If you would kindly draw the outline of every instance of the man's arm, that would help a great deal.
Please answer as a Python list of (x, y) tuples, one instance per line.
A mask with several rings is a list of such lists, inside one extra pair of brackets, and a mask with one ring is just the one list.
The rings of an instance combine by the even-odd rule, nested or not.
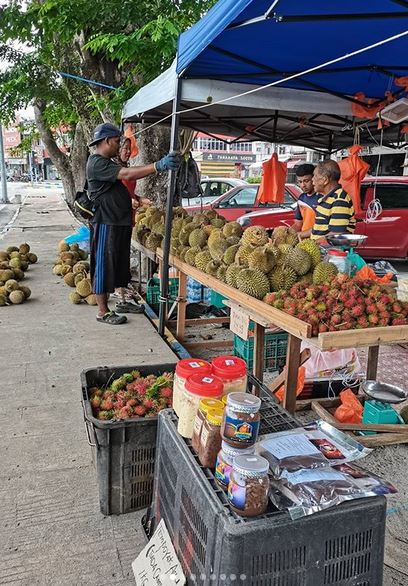
[(300, 220), (296, 219), (294, 223), (293, 223), (291, 227), (294, 231), (299, 232), (301, 232), (302, 226), (302, 220)]
[(125, 180), (134, 180), (141, 179), (156, 172), (154, 164), (149, 165), (133, 167), (122, 167), (119, 171), (117, 178), (120, 180), (124, 179)]

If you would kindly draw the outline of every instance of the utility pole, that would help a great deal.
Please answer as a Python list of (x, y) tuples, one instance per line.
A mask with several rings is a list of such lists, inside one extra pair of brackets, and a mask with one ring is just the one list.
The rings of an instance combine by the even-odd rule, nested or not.
[(7, 181), (5, 159), (5, 155), (3, 137), (3, 128), (0, 122), (0, 166), (1, 182), (0, 199), (0, 203), (10, 203), (8, 198), (7, 191)]

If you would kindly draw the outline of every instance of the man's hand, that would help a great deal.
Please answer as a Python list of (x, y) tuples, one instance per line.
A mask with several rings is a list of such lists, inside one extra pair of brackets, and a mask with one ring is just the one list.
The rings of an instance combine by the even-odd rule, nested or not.
[(157, 172), (162, 172), (170, 170), (175, 172), (179, 168), (181, 163), (181, 159), (180, 154), (175, 151), (172, 151), (167, 155), (160, 160), (155, 163), (155, 167)]

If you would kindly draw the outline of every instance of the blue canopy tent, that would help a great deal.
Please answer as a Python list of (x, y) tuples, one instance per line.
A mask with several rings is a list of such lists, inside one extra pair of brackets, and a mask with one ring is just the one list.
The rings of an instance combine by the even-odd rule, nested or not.
[[(179, 123), (193, 128), (212, 132), (227, 117), (234, 136), (248, 141), (248, 136), (264, 140), (291, 142), (308, 146), (307, 139), (324, 140), (327, 152), (344, 145), (344, 139), (352, 143), (353, 117), (335, 114), (322, 110), (320, 102), (329, 95), (351, 106), (354, 94), (360, 92), (379, 102), (384, 99), (385, 92), (391, 92), (398, 97), (404, 93), (404, 88), (395, 83), (396, 78), (408, 76), (408, 0), (384, 0), (328, 2), (324, 0), (220, 0), (201, 20), (180, 36), (176, 61), (171, 103), (172, 113), (171, 149), (176, 147)], [(280, 108), (267, 115), (256, 112), (251, 116), (247, 111), (223, 114), (229, 103), (213, 104), (209, 108), (190, 111), (195, 99), (183, 104), (183, 84), (193, 81), (210, 80), (230, 83), (231, 97), (237, 84), (244, 84), (245, 88), (274, 85), (280, 88), (312, 93), (316, 100), (315, 114), (307, 117), (306, 126), (299, 118), (302, 108), (302, 99), (291, 117), (288, 112), (281, 133), (279, 123)], [(170, 176), (167, 204), (166, 231), (163, 249), (164, 253), (161, 312), (159, 333), (163, 336), (168, 292), (167, 276), (175, 177), (173, 172)], [(129, 102), (124, 111), (124, 120), (157, 122), (170, 112), (156, 97), (156, 104), (150, 111), (149, 104), (133, 112)], [(391, 143), (399, 139), (399, 128), (393, 126), (387, 131)], [(375, 131), (375, 124), (371, 123), (370, 135)], [(251, 107), (251, 96), (247, 106)]]

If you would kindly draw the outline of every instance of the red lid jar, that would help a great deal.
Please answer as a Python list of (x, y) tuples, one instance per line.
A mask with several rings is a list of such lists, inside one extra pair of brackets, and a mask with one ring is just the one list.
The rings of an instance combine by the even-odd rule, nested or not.
[(178, 431), (183, 437), (191, 439), (193, 434), (194, 423), (201, 399), (219, 399), (223, 394), (223, 381), (212, 375), (195, 374), (189, 377), (185, 383), (185, 387), (180, 399), (179, 408), (179, 414)]
[(247, 363), (242, 359), (235, 356), (218, 356), (212, 362), (212, 373), (223, 381), (224, 385), (224, 394), (227, 394), (231, 392), (246, 392), (247, 388)]
[(183, 359), (177, 363), (175, 372), (173, 388), (173, 408), (177, 415), (179, 415), (181, 397), (185, 387), (186, 380), (191, 376), (195, 374), (211, 375), (212, 367), (210, 363), (204, 360), (191, 358)]

